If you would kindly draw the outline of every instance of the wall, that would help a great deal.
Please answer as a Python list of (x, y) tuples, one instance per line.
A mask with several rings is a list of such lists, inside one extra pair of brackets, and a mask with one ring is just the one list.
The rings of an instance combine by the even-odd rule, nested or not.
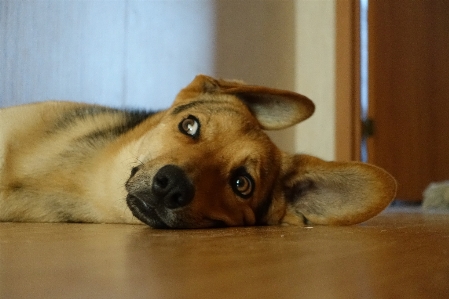
[(314, 155), (329, 160), (336, 159), (336, 142), (335, 137), (336, 115), (336, 76), (336, 63), (335, 50), (336, 46), (335, 33), (335, 1), (297, 1), (295, 8), (297, 18), (296, 25), (297, 34), (296, 47), (297, 56), (296, 65), (296, 90), (310, 97), (316, 105), (316, 111), (313, 116), (295, 128), (295, 146), (296, 150)]
[[(295, 1), (226, 0), (217, 2), (216, 52), (215, 65), (217, 75), (226, 78), (238, 78), (252, 84), (266, 85), (272, 87), (290, 90), (296, 90), (296, 55), (297, 55)], [(268, 133), (285, 151), (296, 152), (294, 136), (295, 128)]]
[(178, 91), (184, 86), (198, 73), (213, 73), (214, 47), (213, 43), (214, 27), (214, 2), (200, 1), (111, 1), (106, 0), (90, 1), (58, 1), (50, 0), (28, 1), (2, 0), (0, 6), (0, 106), (49, 99), (63, 99), (119, 106), (149, 107), (156, 109), (168, 107)]
[(216, 71), (220, 76), (242, 78), (251, 83), (263, 84), (279, 88), (295, 90), (306, 95), (314, 101), (317, 109), (313, 117), (293, 128), (268, 133), (285, 151), (309, 153), (329, 160), (336, 159), (335, 122), (336, 81), (335, 32), (335, 1), (288, 1), (230, 0), (217, 2)]

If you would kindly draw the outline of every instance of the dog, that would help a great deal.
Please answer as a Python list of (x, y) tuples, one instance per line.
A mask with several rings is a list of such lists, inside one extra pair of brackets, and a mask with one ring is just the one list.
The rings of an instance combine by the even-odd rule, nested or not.
[(376, 215), (389, 205), (396, 193), (396, 181), (388, 172), (375, 166), (358, 162), (329, 162), (309, 155), (285, 153), (275, 146), (264, 131), (282, 129), (303, 121), (313, 114), (315, 107), (310, 99), (294, 92), (244, 84), (238, 81), (216, 79), (199, 74), (189, 85), (180, 91), (170, 109), (157, 112), (114, 109), (96, 105), (68, 102), (44, 102), (0, 109), (0, 221), (13, 222), (144, 223), (154, 228), (198, 228), (265, 225), (348, 225), (362, 222)]

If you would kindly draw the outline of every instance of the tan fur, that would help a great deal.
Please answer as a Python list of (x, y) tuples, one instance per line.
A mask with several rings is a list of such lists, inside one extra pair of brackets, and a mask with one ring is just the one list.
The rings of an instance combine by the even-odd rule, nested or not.
[[(263, 131), (289, 127), (307, 118), (314, 112), (314, 105), (309, 99), (293, 92), (248, 85), (235, 81), (218, 80), (199, 74), (192, 83), (180, 92), (169, 109), (153, 114), (130, 129), (115, 133), (126, 116), (94, 105), (63, 102), (48, 102), (0, 109), (0, 221), (56, 222), (63, 221), (106, 223), (141, 223), (135, 216), (153, 227), (186, 228), (195, 227), (286, 224), (301, 225), (305, 223), (340, 225), (359, 223), (372, 217), (385, 208), (395, 196), (396, 186), (395, 180), (383, 170), (371, 165), (354, 162), (327, 162), (307, 155), (290, 155), (279, 150)], [(155, 195), (156, 182), (167, 165), (171, 173), (179, 172), (185, 186), (193, 186), (194, 193), (186, 205), (178, 202), (164, 195)], [(255, 187), (249, 197), (245, 198), (235, 190), (236, 180), (242, 170), (245, 178), (251, 177)], [(180, 123), (193, 116), (199, 123), (199, 136), (194, 138), (180, 131)], [(180, 192), (187, 194), (190, 187), (182, 187)]]

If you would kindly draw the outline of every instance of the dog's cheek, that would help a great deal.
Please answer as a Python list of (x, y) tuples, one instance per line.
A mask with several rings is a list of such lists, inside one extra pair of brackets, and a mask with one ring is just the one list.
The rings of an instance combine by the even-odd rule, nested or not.
[(169, 149), (173, 146), (174, 142), (169, 134), (164, 134), (164, 130), (158, 128), (154, 130), (149, 132), (143, 136), (138, 144), (136, 156), (139, 161), (143, 162), (154, 159), (164, 154)]

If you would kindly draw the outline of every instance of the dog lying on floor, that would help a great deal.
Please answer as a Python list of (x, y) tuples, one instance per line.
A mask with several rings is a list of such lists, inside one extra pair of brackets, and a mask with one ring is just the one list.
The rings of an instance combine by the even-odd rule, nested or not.
[(375, 166), (356, 162), (327, 162), (308, 155), (290, 155), (279, 150), (263, 131), (280, 129), (291, 126), (310, 117), (314, 111), (314, 104), (307, 98), (297, 93), (211, 78), (200, 74), (179, 93), (170, 109), (154, 113), (113, 109), (95, 105), (66, 102), (47, 102), (0, 109), (0, 221), (39, 222), (144, 223), (156, 228), (194, 228), (286, 224), (301, 225), (305, 223), (337, 225), (348, 225), (362, 222), (374, 216), (384, 209), (396, 195), (396, 181), (387, 172)]

